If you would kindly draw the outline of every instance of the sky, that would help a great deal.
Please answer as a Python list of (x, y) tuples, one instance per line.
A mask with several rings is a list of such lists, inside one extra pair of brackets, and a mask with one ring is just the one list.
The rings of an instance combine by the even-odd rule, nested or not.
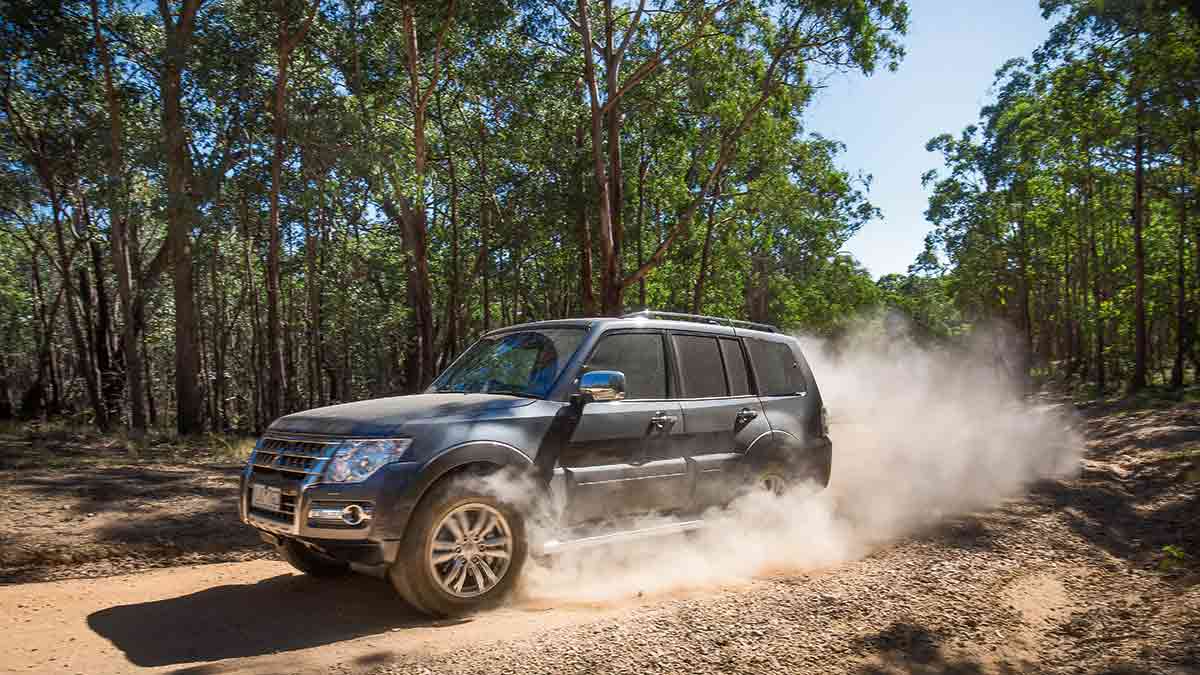
[(922, 173), (941, 166), (939, 155), (925, 151), (926, 141), (944, 132), (956, 135), (966, 126), (977, 121), (980, 108), (989, 102), (994, 72), (1009, 58), (1029, 56), (1047, 37), (1051, 23), (1043, 19), (1036, 0), (909, 0), (910, 14), (909, 32), (904, 39), (906, 55), (895, 74), (881, 69), (869, 77), (859, 74), (837, 74), (827, 77), (805, 122), (808, 130), (843, 142), (847, 148), (838, 161), (843, 170), (873, 175), (868, 200), (882, 211), (882, 218), (868, 223), (843, 247), (865, 265), (874, 277), (905, 272), (923, 246), (924, 235), (933, 228), (924, 218), (929, 196), (920, 183)]

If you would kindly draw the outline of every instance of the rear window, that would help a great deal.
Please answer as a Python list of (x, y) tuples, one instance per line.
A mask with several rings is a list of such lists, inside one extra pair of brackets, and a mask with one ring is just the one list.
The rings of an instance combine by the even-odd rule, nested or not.
[(686, 335), (674, 335), (673, 339), (679, 363), (684, 397), (691, 398), (723, 397), (728, 395), (724, 371), (721, 366), (722, 359), (717, 339), (713, 337)]
[(788, 396), (800, 394), (807, 390), (802, 370), (789, 345), (783, 343), (752, 339), (746, 341), (757, 378), (760, 396)]

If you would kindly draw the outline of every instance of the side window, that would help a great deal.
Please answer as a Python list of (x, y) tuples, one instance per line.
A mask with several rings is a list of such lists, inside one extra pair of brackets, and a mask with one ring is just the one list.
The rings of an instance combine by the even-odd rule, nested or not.
[(690, 398), (723, 397), (728, 395), (724, 373), (720, 366), (721, 356), (717, 338), (691, 335), (675, 335), (672, 337), (675, 347), (679, 370), (682, 377), (683, 397)]
[(667, 374), (663, 339), (660, 334), (644, 333), (616, 333), (602, 337), (587, 364), (587, 370), (614, 370), (623, 372), (626, 377), (626, 398), (631, 399), (667, 399)]
[(746, 342), (758, 379), (759, 396), (789, 396), (804, 392), (806, 388), (804, 377), (798, 363), (789, 346), (783, 343), (751, 339)]
[(719, 341), (724, 362), (729, 389), (729, 395), (734, 396), (749, 395), (751, 391), (747, 366), (743, 352), (738, 340), (723, 338)]

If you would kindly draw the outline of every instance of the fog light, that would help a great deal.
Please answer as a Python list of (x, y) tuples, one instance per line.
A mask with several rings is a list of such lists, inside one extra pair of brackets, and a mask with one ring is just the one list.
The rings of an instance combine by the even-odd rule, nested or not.
[(308, 520), (318, 525), (341, 525), (358, 526), (372, 518), (372, 508), (370, 504), (365, 505), (353, 503), (349, 504), (334, 502), (318, 502), (311, 506), (308, 512)]
[(342, 509), (341, 514), (341, 518), (345, 523), (353, 526), (362, 523), (368, 516), (361, 507), (356, 504), (351, 504)]

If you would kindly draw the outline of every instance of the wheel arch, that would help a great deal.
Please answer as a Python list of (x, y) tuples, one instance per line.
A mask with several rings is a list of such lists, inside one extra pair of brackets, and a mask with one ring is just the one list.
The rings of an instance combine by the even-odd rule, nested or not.
[(533, 462), (529, 455), (514, 446), (498, 441), (471, 441), (447, 449), (428, 461), (418, 474), (418, 482), (412, 492), (414, 507), (424, 498), (435, 485), (462, 475), (473, 472), (488, 473), (508, 469), (520, 472), (533, 468)]
[(780, 430), (771, 430), (762, 433), (748, 446), (743, 460), (747, 467), (755, 467), (762, 466), (772, 461), (782, 461), (790, 464), (795, 461), (795, 453), (790, 450), (800, 447), (799, 440), (790, 433)]
[(829, 482), (831, 454), (831, 442), (823, 437), (806, 440), (782, 430), (773, 430), (762, 435), (747, 448), (744, 463), (747, 471), (752, 471), (774, 461), (783, 463), (787, 469), (794, 472), (797, 477), (814, 480), (824, 486)]

